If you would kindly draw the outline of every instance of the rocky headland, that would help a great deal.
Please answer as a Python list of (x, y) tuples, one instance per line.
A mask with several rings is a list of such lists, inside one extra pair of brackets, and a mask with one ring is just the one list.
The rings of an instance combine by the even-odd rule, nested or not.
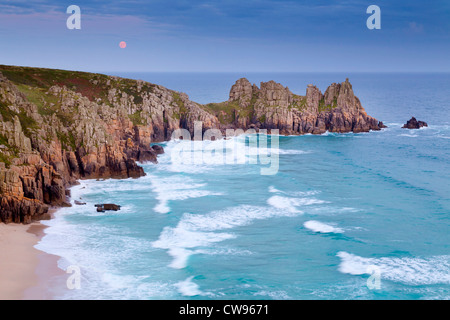
[(367, 132), (371, 130), (379, 130), (385, 126), (380, 122), (366, 113), (359, 100), (354, 94), (352, 87), (348, 79), (341, 84), (333, 83), (323, 94), (315, 85), (308, 85), (305, 96), (293, 94), (287, 87), (273, 81), (263, 82), (258, 86), (250, 83), (247, 79), (241, 78), (232, 86), (228, 102), (205, 104), (206, 109), (217, 117), (220, 123), (221, 127), (271, 129), (279, 129), (281, 134), (291, 135), (308, 134), (322, 134), (327, 131), (340, 133), (351, 132)]
[(0, 222), (28, 223), (48, 217), (49, 206), (68, 206), (68, 188), (80, 179), (121, 178), (136, 178), (146, 175), (138, 162), (157, 162), (157, 155), (165, 151), (159, 146), (150, 144), (169, 140), (173, 131), (182, 128), (187, 129), (193, 134), (195, 121), (203, 121), (203, 131), (212, 128), (224, 130), (231, 128), (279, 129), (281, 134), (320, 134), (326, 132), (366, 132), (383, 128), (383, 124), (367, 114), (356, 96), (348, 79), (340, 84), (333, 83), (323, 94), (316, 86), (309, 85), (304, 96), (294, 94), (286, 87), (273, 81), (261, 83), (259, 87), (245, 79), (240, 79), (232, 86), (228, 101), (203, 105), (191, 101), (187, 95), (151, 83), (98, 74), (26, 67), (0, 66)]

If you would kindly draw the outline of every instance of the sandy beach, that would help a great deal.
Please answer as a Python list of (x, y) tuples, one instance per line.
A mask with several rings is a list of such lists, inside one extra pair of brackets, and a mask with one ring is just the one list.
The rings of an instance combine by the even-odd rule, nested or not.
[(53, 298), (53, 294), (64, 287), (65, 272), (57, 267), (57, 262), (59, 257), (45, 253), (34, 248), (34, 247), (44, 235), (44, 229), (47, 228), (38, 221), (28, 225), (12, 224), (7, 224), (0, 223), (0, 300), (45, 300)]

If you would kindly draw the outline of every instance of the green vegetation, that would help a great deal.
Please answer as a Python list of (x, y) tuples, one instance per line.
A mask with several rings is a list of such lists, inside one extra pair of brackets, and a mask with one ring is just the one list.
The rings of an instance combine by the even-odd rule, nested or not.
[[(24, 94), (29, 101), (37, 106), (38, 112), (41, 116), (51, 116), (55, 114), (66, 127), (70, 126), (73, 122), (73, 115), (62, 111), (61, 108), (60, 96), (56, 96), (51, 94), (46, 94), (46, 90), (42, 88), (28, 86), (26, 85), (20, 84), (16, 86), (20, 92)], [(21, 118), (19, 114), (20, 119), (23, 127), (25, 123), (25, 128), (36, 128), (35, 123), (33, 119), (24, 117)]]
[[(41, 116), (51, 116), (55, 114), (65, 126), (69, 126), (73, 124), (73, 118), (72, 113), (61, 112), (61, 97), (50, 94), (46, 94), (53, 85), (64, 86), (86, 97), (91, 101), (96, 101), (99, 99), (104, 103), (112, 106), (108, 98), (108, 92), (110, 88), (116, 88), (121, 91), (126, 93), (134, 98), (134, 104), (143, 104), (142, 92), (153, 92), (155, 85), (143, 82), (140, 92), (138, 92), (137, 81), (129, 79), (119, 78), (115, 78), (100, 74), (52, 69), (11, 66), (0, 65), (0, 72), (12, 82), (18, 89), (22, 93), (26, 96), (27, 100), (36, 105)], [(4, 121), (12, 121), (17, 114), (27, 135), (35, 128), (35, 121), (24, 114), (18, 114), (10, 110), (0, 97), (0, 111)], [(134, 125), (145, 124), (139, 112), (129, 116)], [(181, 99), (178, 94), (174, 94), (175, 101), (179, 106), (182, 113), (187, 111)], [(77, 111), (73, 109), (73, 114)]]
[(49, 94), (45, 94), (46, 90), (41, 88), (28, 86), (29, 85), (19, 84), (16, 86), (20, 92), (24, 94), (29, 101), (34, 104), (38, 107), (38, 113), (44, 116), (50, 116), (54, 114), (58, 110), (60, 106), (59, 97)]
[(293, 94), (294, 102), (289, 106), (298, 109), (299, 111), (303, 111), (306, 110), (306, 97)]
[(13, 111), (2, 101), (0, 101), (0, 112), (2, 116), (4, 122), (13, 122), (16, 115), (17, 116), (18, 116), (20, 122), (23, 130), (26, 136), (30, 136), (31, 135), (33, 130), (38, 128), (36, 121), (32, 118), (27, 115), (24, 111), (17, 113)]
[(172, 94), (174, 101), (177, 105), (179, 108), (179, 113), (173, 114), (179, 119), (181, 118), (181, 116), (186, 115), (188, 111), (178, 92), (173, 91)]
[(37, 123), (34, 119), (30, 117), (23, 111), (18, 114), (18, 115), (20, 123), (21, 123), (22, 129), (25, 135), (29, 137), (31, 136), (34, 130), (38, 129), (38, 127)]
[(11, 110), (6, 103), (1, 100), (0, 101), (0, 113), (3, 119), (3, 121), (7, 122), (9, 121), (13, 121), (16, 114), (16, 113)]
[(120, 82), (121, 86), (120, 87), (121, 91), (122, 91), (133, 97), (133, 100), (135, 104), (142, 104), (143, 102), (142, 96), (138, 93), (137, 92), (137, 88), (135, 87), (135, 83), (133, 84), (128, 81), (123, 80)]
[(0, 151), (0, 162), (2, 162), (6, 164), (4, 165), (8, 168), (10, 167), (11, 163), (11, 157), (6, 155), (6, 154), (3, 153), (3, 151)]
[(237, 103), (222, 102), (220, 103), (211, 103), (204, 105), (203, 106), (204, 109), (210, 113), (216, 116), (220, 122), (220, 123), (224, 124), (234, 122), (235, 120), (235, 112), (239, 107)]
[(0, 134), (0, 145), (4, 145), (8, 147), (9, 147), (8, 139), (4, 136), (5, 135)]
[(238, 118), (253, 118), (254, 114), (254, 106), (257, 100), (257, 95), (254, 95), (251, 100), (249, 106), (243, 108), (240, 104), (239, 101), (215, 103), (210, 103), (202, 106), (204, 109), (210, 113), (214, 114), (219, 120), (222, 124), (226, 124), (234, 122)]
[(142, 93), (145, 92), (153, 92), (153, 89), (154, 85), (147, 83), (144, 84), (139, 92), (138, 93), (137, 82), (136, 80), (128, 79), (120, 79), (113, 85), (130, 96), (132, 96), (135, 98), (133, 100), (135, 104), (142, 104), (143, 102)]
[(5, 163), (6, 167), (10, 167), (12, 159), (18, 157), (19, 153), (19, 151), (16, 147), (12, 147), (8, 142), (8, 140), (5, 135), (0, 134), (0, 145), (2, 145), (6, 147), (6, 151), (5, 149), (0, 149), (0, 162), (1, 162)]
[(58, 138), (62, 145), (62, 148), (65, 150), (69, 150), (68, 146), (69, 147), (70, 147), (72, 151), (75, 151), (77, 149), (76, 146), (76, 142), (75, 138), (72, 133), (73, 132), (65, 133), (61, 132), (57, 132), (56, 134)]
[(144, 125), (144, 119), (142, 117), (142, 112), (140, 111), (138, 111), (131, 115), (128, 115), (129, 119), (132, 121), (133, 125), (137, 126), (138, 125)]
[(325, 102), (323, 98), (319, 103), (319, 107), (318, 109), (319, 113), (324, 112), (332, 111), (333, 109), (337, 107), (337, 98), (335, 97), (332, 104), (330, 105), (325, 105)]
[[(21, 89), (26, 91), (28, 87), (44, 89), (41, 92), (46, 92), (51, 86), (55, 85), (64, 86), (79, 93), (93, 101), (99, 98), (103, 99), (107, 98), (104, 87), (109, 76), (98, 74), (52, 69), (37, 68), (9, 66), (0, 65), (0, 72)], [(30, 95), (32, 99), (39, 102), (40, 97), (38, 92), (28, 92), (27, 98)], [(92, 83), (93, 80), (97, 80), (97, 84)], [(32, 94), (36, 94), (38, 96), (33, 96)]]

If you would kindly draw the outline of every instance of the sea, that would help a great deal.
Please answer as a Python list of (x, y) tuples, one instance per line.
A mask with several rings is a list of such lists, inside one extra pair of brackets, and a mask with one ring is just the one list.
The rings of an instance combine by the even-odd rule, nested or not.
[[(308, 84), (316, 84), (323, 93), (331, 83), (349, 80), (367, 113), (389, 126), (378, 132), (292, 136), (269, 135), (266, 149), (252, 143), (254, 136), (250, 133), (222, 140), (204, 141), (174, 140), (158, 144), (165, 148), (165, 153), (158, 158), (159, 164), (143, 164), (147, 176), (138, 179), (110, 180), (85, 180), (71, 189), (73, 199), (87, 203), (58, 210), (54, 219), (42, 222), (47, 226), (44, 236), (36, 248), (60, 257), (58, 266), (67, 271), (67, 288), (53, 288), (55, 299), (192, 299), (306, 300), (379, 299), (450, 299), (450, 74), (405, 73), (117, 73), (112, 75), (148, 81), (188, 94), (191, 100), (201, 103), (226, 101), (231, 87), (238, 78), (247, 77), (251, 83), (273, 80), (289, 87), (292, 92), (304, 96)], [(261, 169), (269, 165), (265, 161), (252, 161), (259, 152), (277, 161), (276, 173), (264, 175)], [(430, 126), (417, 130), (402, 129), (402, 125), (413, 116)], [(94, 204), (113, 203), (121, 205), (121, 211), (97, 212)], [(199, 161), (182, 161), (173, 155), (182, 149), (184, 156)], [(78, 285), (69, 284), (78, 275)]]

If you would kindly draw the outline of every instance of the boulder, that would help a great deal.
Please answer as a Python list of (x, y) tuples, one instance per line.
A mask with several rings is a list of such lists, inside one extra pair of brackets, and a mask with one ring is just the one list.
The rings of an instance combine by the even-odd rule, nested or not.
[(157, 155), (164, 154), (164, 150), (163, 147), (162, 147), (158, 145), (154, 145), (151, 147), (153, 150)]
[(138, 157), (138, 161), (142, 163), (148, 162), (157, 163), (157, 155), (155, 151), (151, 150), (141, 150), (139, 153)]
[(384, 123), (380, 121), (378, 124), (378, 126), (380, 129), (385, 128), (387, 128), (386, 124), (385, 126)]
[(97, 212), (112, 211), (119, 211), (121, 207), (120, 205), (112, 204), (96, 204), (95, 207), (97, 207)]

